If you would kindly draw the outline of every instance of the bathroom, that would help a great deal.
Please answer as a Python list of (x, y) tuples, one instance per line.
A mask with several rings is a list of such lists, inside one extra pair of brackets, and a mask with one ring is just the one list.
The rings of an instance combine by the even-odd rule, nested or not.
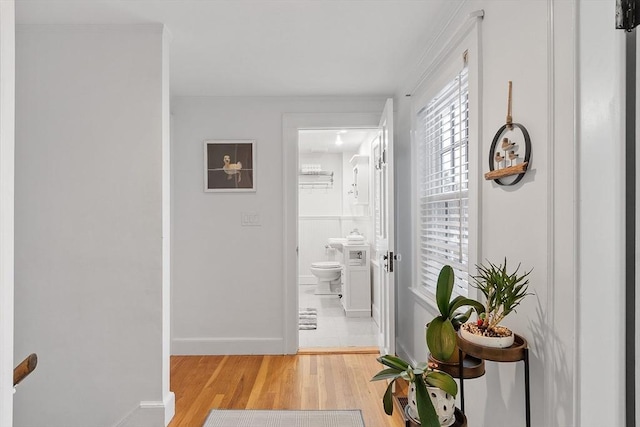
[(372, 187), (371, 143), (377, 137), (378, 129), (324, 129), (299, 131), (298, 221), (298, 255), (300, 323), (299, 348), (310, 348), (377, 347), (377, 326), (372, 315), (371, 268), (370, 259), (373, 230)]

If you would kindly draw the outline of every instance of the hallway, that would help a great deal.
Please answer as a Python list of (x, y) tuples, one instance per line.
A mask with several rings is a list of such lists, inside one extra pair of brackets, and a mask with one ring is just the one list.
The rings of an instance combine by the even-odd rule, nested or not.
[(395, 410), (392, 418), (383, 413), (382, 397), (387, 386), (384, 381), (370, 382), (371, 377), (384, 367), (376, 361), (377, 354), (333, 354), (329, 355), (211, 356), (171, 356), (171, 388), (176, 394), (176, 413), (169, 427), (189, 427), (202, 425), (211, 408), (234, 409), (361, 409), (366, 426), (377, 427), (399, 427), (404, 426), (399, 411)]

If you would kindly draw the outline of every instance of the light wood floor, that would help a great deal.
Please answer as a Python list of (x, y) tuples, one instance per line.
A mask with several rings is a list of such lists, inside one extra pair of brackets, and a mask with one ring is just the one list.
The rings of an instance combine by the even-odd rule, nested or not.
[(176, 415), (168, 427), (201, 427), (211, 408), (232, 409), (361, 409), (367, 427), (404, 427), (397, 407), (392, 418), (386, 415), (382, 407), (382, 397), (386, 388), (385, 381), (371, 382), (371, 377), (384, 367), (376, 361), (377, 354), (324, 354), (233, 356), (171, 356), (171, 389), (176, 394)]

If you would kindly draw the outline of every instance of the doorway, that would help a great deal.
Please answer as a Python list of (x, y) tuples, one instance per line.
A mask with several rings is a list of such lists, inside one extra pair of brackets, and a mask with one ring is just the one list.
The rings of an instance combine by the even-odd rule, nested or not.
[[(379, 157), (371, 160), (375, 169), (385, 171), (382, 175), (384, 179), (379, 182), (384, 189), (384, 203), (379, 205), (379, 211), (386, 219), (380, 236), (376, 235), (368, 255), (372, 266), (376, 264), (380, 267), (372, 269), (373, 285), (373, 293), (380, 296), (379, 308), (378, 347), (381, 353), (393, 353), (395, 340), (395, 292), (393, 266), (394, 255), (393, 220), (393, 102), (388, 98), (381, 113), (307, 113), (283, 115), (283, 161), (284, 167), (283, 260), (284, 297), (283, 324), (283, 354), (296, 354), (299, 349), (299, 276), (298, 267), (299, 249), (298, 240), (299, 226), (298, 222), (299, 172), (298, 143), (299, 131), (319, 129), (331, 130), (366, 129), (378, 129)], [(359, 262), (356, 250), (354, 262)]]
[(360, 347), (378, 347), (378, 326), (372, 315), (373, 300), (371, 266), (371, 246), (373, 242), (373, 168), (371, 162), (372, 144), (378, 137), (378, 128), (337, 128), (333, 129), (303, 129), (298, 131), (298, 276), (299, 294), (298, 303), (300, 320), (299, 331), (299, 347), (304, 349)]

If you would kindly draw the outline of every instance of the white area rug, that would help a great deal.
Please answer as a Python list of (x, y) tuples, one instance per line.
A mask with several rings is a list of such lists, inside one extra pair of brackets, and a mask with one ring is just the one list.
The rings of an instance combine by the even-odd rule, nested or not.
[(313, 308), (300, 308), (299, 311), (299, 330), (317, 330), (317, 309)]
[(212, 409), (202, 427), (365, 427), (362, 415), (360, 410), (224, 410)]

